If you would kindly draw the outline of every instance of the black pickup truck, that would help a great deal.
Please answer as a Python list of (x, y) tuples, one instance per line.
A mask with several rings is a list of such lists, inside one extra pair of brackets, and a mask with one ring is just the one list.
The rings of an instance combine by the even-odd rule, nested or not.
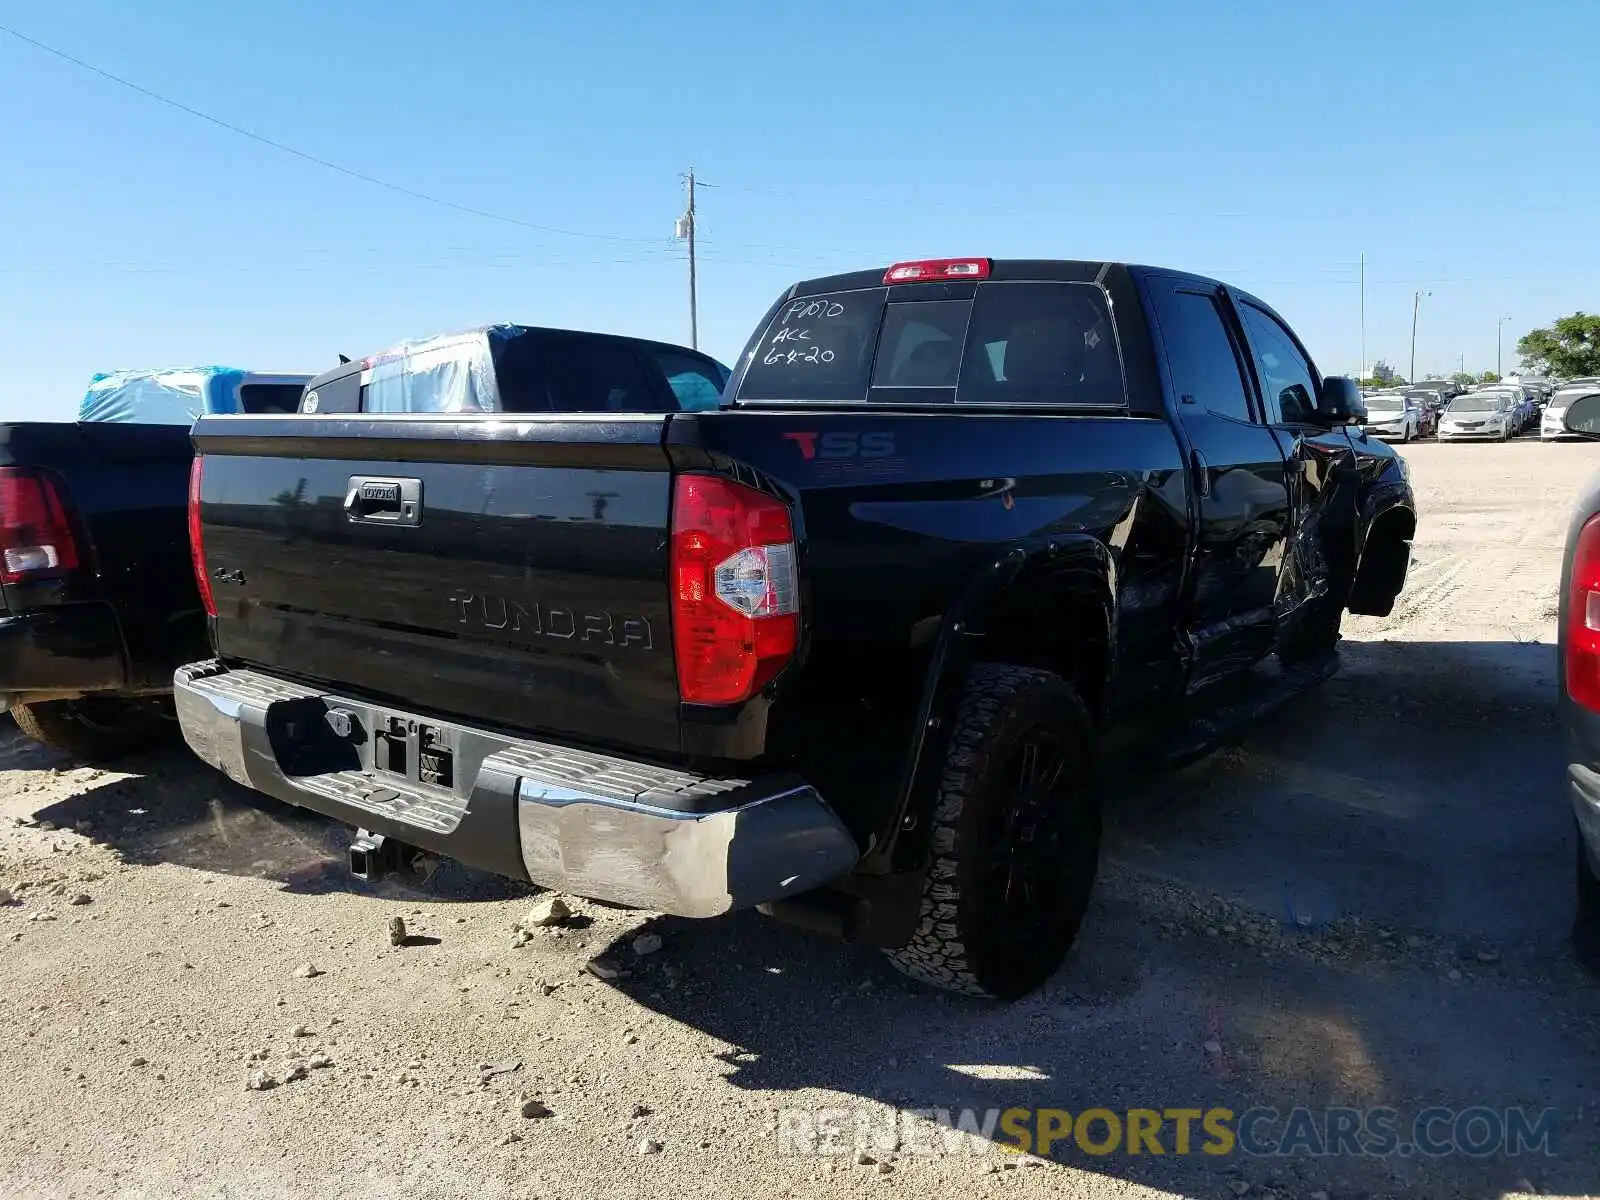
[[(230, 371), (209, 380), (198, 371), (126, 372), (94, 381), (85, 409), (116, 409), (115, 419), (0, 424), (0, 699), (25, 735), (74, 757), (99, 760), (176, 735), (169, 697), (174, 668), (207, 651), (207, 627), (191, 563), (187, 522), (191, 447), (188, 406), (201, 404), (202, 386), (231, 386), (230, 402), (253, 411), (296, 405), (306, 378)], [(175, 376), (192, 395), (161, 383)]]
[[(1215, 717), (1178, 724), (1248, 672), (1307, 687), (1334, 669), (1341, 611), (1386, 614), (1403, 584), (1417, 514), (1403, 460), (1360, 433), (1361, 400), (1351, 380), (1322, 377), (1290, 328), (1263, 302), (1208, 278), (1111, 262), (929, 260), (803, 282), (785, 292), (756, 329), (715, 411), (527, 412), (522, 386), (481, 414), (366, 412), (364, 379), (332, 414), (206, 417), (195, 426), (197, 559), (215, 656), (177, 672), (176, 707), (189, 745), (240, 783), (359, 826), (351, 863), (362, 873), (431, 853), (584, 896), (696, 918), (747, 907), (883, 949), (911, 976), (968, 993), (1016, 997), (1050, 976), (1076, 936), (1096, 875), (1100, 825), (1094, 763), (1106, 729), (1126, 717), (1172, 718), (1170, 748), (1202, 748), (1223, 726)], [(616, 388), (645, 390), (637, 363), (616, 362)]]
[(164, 700), (171, 691), (170, 671), (206, 646), (206, 624), (196, 593), (186, 534), (186, 482), (193, 451), (186, 425), (40, 423), (0, 424), (0, 689), (22, 733), (74, 757), (99, 758), (137, 748), (174, 729)]

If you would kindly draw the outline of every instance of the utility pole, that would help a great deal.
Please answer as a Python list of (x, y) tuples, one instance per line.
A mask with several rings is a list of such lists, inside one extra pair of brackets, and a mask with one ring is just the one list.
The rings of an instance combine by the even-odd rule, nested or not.
[(1431, 292), (1417, 291), (1414, 295), (1413, 318), (1412, 326), (1410, 371), (1408, 382), (1415, 382), (1415, 366), (1416, 344), (1417, 323), (1420, 300), (1424, 295), (1431, 296)]
[(1503, 376), (1502, 352), (1503, 340), (1503, 325), (1513, 318), (1504, 315), (1497, 322), (1497, 359), (1496, 376)]
[(679, 219), (675, 232), (678, 239), (687, 241), (689, 273), (689, 304), (691, 348), (698, 349), (697, 305), (696, 214), (696, 180), (692, 167), (686, 175), (687, 193), (687, 209), (685, 215)]
[(1360, 369), (1358, 373), (1358, 379), (1364, 377), (1367, 370), (1366, 355), (1365, 324), (1365, 254), (1363, 250), (1360, 257), (1360, 326), (1361, 356)]

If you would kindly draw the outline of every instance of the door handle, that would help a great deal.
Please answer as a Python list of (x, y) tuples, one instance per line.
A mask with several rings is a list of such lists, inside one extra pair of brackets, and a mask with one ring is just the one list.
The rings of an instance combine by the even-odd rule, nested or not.
[(1202, 498), (1210, 497), (1212, 490), (1210, 468), (1204, 456), (1197, 448), (1191, 451), (1191, 465), (1196, 478), (1196, 484), (1198, 495)]
[(421, 480), (413, 478), (351, 476), (343, 506), (350, 522), (390, 525), (415, 526), (420, 524), (422, 509)]

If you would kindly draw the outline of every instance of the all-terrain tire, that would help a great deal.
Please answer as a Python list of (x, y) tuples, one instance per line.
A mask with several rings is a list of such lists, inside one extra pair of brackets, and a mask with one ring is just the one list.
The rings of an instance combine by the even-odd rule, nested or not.
[(1073, 943), (1089, 903), (1098, 864), (1101, 824), (1095, 777), (1095, 739), (1088, 711), (1071, 686), (1049, 671), (998, 664), (980, 664), (973, 669), (962, 694), (934, 805), (931, 831), (933, 860), (923, 891), (917, 929), (907, 945), (886, 952), (892, 963), (908, 976), (941, 989), (1000, 999), (1015, 999), (1044, 983), (1057, 969)]
[(71, 757), (88, 761), (104, 760), (157, 745), (173, 736), (177, 728), (161, 701), (148, 698), (89, 697), (81, 700), (67, 700), (15, 705), (10, 710), (19, 729), (31, 739)]
[(1591, 974), (1600, 975), (1600, 880), (1591, 868), (1581, 834), (1577, 837), (1576, 871), (1576, 907), (1572, 935), (1575, 953), (1582, 964)]

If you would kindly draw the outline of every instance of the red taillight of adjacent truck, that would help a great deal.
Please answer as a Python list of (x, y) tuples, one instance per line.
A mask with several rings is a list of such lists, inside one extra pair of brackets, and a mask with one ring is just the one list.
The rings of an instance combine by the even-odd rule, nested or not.
[(77, 568), (80, 559), (73, 528), (61, 490), (50, 474), (26, 468), (0, 466), (0, 581), (14, 585), (38, 578), (48, 578)]
[(204, 461), (202, 456), (196, 455), (192, 463), (189, 482), (188, 507), (188, 529), (192, 564), (202, 604), (209, 617), (217, 617), (217, 612), (206, 564), (202, 533), (200, 502), (203, 479)]
[(799, 637), (798, 577), (793, 526), (787, 505), (768, 495), (718, 476), (685, 474), (675, 480), (670, 547), (673, 637), (680, 698), (689, 704), (733, 704), (747, 699), (764, 687), (795, 654)]
[(1600, 516), (1590, 517), (1580, 531), (1573, 552), (1565, 617), (1566, 629), (1565, 669), (1567, 694), (1577, 703), (1590, 710), (1600, 712)]

